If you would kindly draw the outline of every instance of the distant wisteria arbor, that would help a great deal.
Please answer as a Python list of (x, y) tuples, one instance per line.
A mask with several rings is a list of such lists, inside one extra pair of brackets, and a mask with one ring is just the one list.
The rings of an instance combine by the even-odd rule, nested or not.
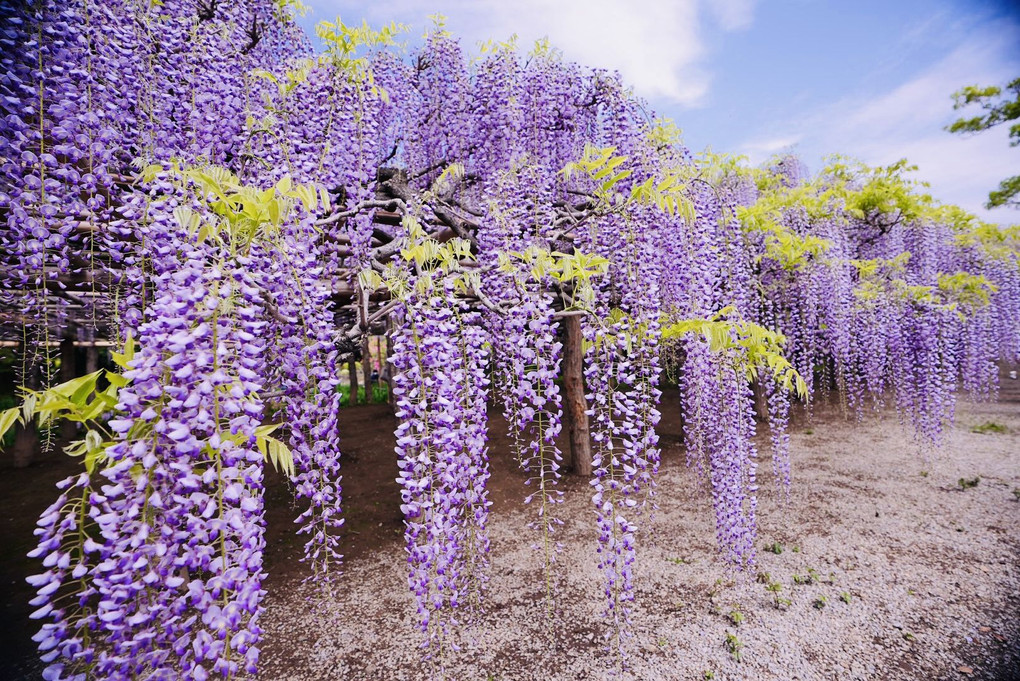
[[(484, 606), (488, 542), (486, 411), (491, 398), (506, 416), (535, 511), (531, 526), (546, 560), (546, 598), (554, 598), (558, 480), (567, 466), (591, 478), (595, 530), (605, 585), (608, 640), (614, 656), (625, 653), (641, 516), (668, 500), (655, 496), (662, 375), (676, 376), (683, 408), (688, 462), (709, 481), (723, 560), (742, 567), (754, 561), (757, 472), (755, 389), (761, 392), (776, 481), (790, 484), (786, 427), (792, 402), (837, 389), (858, 415), (889, 400), (914, 427), (920, 448), (937, 447), (952, 419), (958, 386), (977, 398), (995, 397), (998, 361), (1020, 355), (1019, 235), (935, 202), (904, 177), (905, 164), (874, 169), (839, 158), (813, 178), (791, 157), (754, 169), (730, 158), (690, 155), (672, 124), (650, 115), (616, 75), (566, 62), (546, 44), (523, 56), (512, 42), (486, 46), (473, 62), (439, 25), (408, 55), (391, 45), (398, 29), (320, 25), (325, 52), (314, 55), (287, 2), (194, 0), (151, 4), (125, 0), (0, 2), (2, 168), (0, 310), (3, 340), (23, 342), (25, 368), (44, 361), (50, 339), (109, 339), (121, 368), (26, 394), (25, 407), (0, 414), (0, 432), (34, 417), (82, 422), (84, 438), (69, 447), (87, 469), (60, 484), (60, 496), (39, 520), (38, 638), (48, 678), (232, 678), (257, 670), (264, 537), (263, 470), (268, 461), (292, 478), (311, 575), (326, 586), (339, 576), (341, 515), (339, 368), (356, 354), (361, 338), (384, 322), (392, 326), (396, 432), (410, 587), (416, 596), (426, 655), (440, 658), (450, 629)], [(563, 426), (570, 430), (571, 452), (556, 446)]]

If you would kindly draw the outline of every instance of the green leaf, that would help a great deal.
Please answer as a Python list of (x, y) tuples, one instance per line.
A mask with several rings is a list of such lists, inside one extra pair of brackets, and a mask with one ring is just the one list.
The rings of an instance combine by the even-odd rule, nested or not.
[(122, 353), (114, 352), (110, 353), (112, 358), (117, 365), (125, 370), (131, 369), (130, 363), (134, 357), (136, 349), (136, 343), (130, 334), (126, 339), (124, 348)]
[(90, 475), (95, 472), (95, 469), (105, 463), (109, 460), (106, 453), (109, 443), (100, 443), (100, 445), (94, 448), (90, 448), (85, 452), (84, 463), (87, 471)]
[(36, 406), (38, 399), (37, 394), (33, 393), (26, 393), (22, 406), (22, 422), (28, 424), (36, 415)]
[(266, 70), (260, 69), (256, 69), (252, 71), (252, 75), (256, 77), (262, 78), (270, 81), (275, 84), (279, 82), (275, 75), (270, 72)]
[(21, 420), (20, 415), (21, 409), (17, 407), (13, 407), (0, 412), (0, 442), (6, 434), (15, 424)]
[(283, 442), (269, 435), (279, 428), (281, 424), (263, 424), (256, 428), (255, 434), (257, 447), (262, 455), (280, 472), (292, 477), (295, 473), (292, 451)]
[(96, 382), (102, 370), (83, 376), (79, 377), (58, 385), (54, 386), (44, 393), (53, 393), (58, 396), (65, 398), (72, 403), (77, 402), (76, 398), (82, 400), (94, 390)]

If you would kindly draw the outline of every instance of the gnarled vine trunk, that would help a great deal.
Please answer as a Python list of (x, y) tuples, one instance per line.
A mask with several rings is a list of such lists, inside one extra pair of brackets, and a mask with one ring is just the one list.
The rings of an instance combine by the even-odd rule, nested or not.
[(563, 369), (565, 396), (565, 410), (570, 442), (570, 456), (569, 467), (579, 476), (592, 476), (592, 462), (590, 436), (582, 370), (583, 352), (583, 338), (580, 323), (580, 317), (571, 315), (564, 318), (564, 346)]

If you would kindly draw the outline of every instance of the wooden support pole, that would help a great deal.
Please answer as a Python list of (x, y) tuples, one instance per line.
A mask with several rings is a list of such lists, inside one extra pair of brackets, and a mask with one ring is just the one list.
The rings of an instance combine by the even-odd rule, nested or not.
[(563, 319), (564, 329), (564, 340), (563, 371), (565, 394), (565, 414), (568, 427), (570, 446), (570, 457), (569, 466), (578, 476), (590, 476), (592, 472), (591, 446), (583, 377), (583, 338), (579, 316), (568, 316)]
[[(763, 377), (759, 376), (752, 381), (752, 385), (755, 419), (759, 422), (767, 422), (769, 417), (768, 398), (765, 387), (762, 383)], [(771, 380), (769, 377), (763, 380)]]
[(352, 359), (348, 364), (350, 391), (349, 405), (353, 405), (357, 404), (358, 390), (358, 374), (356, 361)]
[(95, 345), (90, 345), (85, 347), (85, 374), (90, 374), (96, 372), (99, 368), (99, 356), (98, 347)]
[(365, 404), (370, 404), (372, 401), (372, 391), (373, 387), (371, 379), (372, 364), (371, 353), (370, 335), (366, 332), (362, 337), (362, 368), (363, 380), (365, 387)]
[(389, 406), (395, 409), (396, 405), (396, 400), (393, 388), (393, 368), (391, 362), (393, 347), (392, 335), (395, 331), (395, 327), (391, 320), (387, 322), (388, 332), (385, 337), (385, 361), (383, 365), (382, 375), (385, 379), (387, 385)]
[(40, 441), (34, 423), (30, 423), (27, 425), (19, 425), (16, 430), (15, 437), (11, 450), (13, 464), (15, 468), (23, 468), (31, 465), (33, 458), (40, 448)]
[[(63, 339), (59, 347), (60, 357), (59, 382), (64, 383), (72, 380), (77, 377), (77, 356), (74, 339), (69, 336)], [(65, 418), (60, 424), (60, 435), (63, 442), (68, 443), (78, 438), (77, 424)]]

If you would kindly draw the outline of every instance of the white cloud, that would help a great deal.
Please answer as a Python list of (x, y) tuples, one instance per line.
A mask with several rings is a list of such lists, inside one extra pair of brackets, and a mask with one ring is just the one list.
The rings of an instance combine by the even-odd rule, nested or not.
[(516, 33), (526, 42), (545, 36), (568, 58), (590, 66), (619, 70), (627, 83), (643, 96), (669, 99), (688, 104), (695, 104), (707, 92), (709, 77), (697, 64), (704, 51), (698, 35), (698, 7), (692, 0), (646, 0), (637, 12), (633, 5), (619, 0), (562, 0), (555, 2), (540, 0), (524, 0), (516, 3), (486, 2), (478, 4), (489, 6), (485, 16), (492, 30)]
[(747, 156), (750, 163), (756, 165), (765, 161), (778, 152), (785, 151), (792, 151), (802, 138), (801, 134), (763, 139), (747, 143), (739, 149), (737, 153)]
[(982, 207), (989, 191), (997, 187), (1001, 179), (1020, 173), (1020, 148), (1009, 147), (1006, 129), (995, 129), (969, 137), (949, 134), (943, 127), (965, 112), (953, 112), (950, 94), (967, 84), (1003, 84), (1014, 78), (1018, 64), (1015, 58), (1015, 45), (1020, 43), (1020, 27), (1013, 25), (974, 37), (911, 80), (887, 92), (875, 95), (863, 101), (850, 97), (808, 114), (793, 123), (749, 141), (742, 147), (747, 150), (764, 150), (775, 140), (800, 137), (801, 156), (814, 168), (821, 156), (834, 152), (847, 153), (871, 165), (885, 165), (904, 157), (919, 167), (916, 177), (931, 184), (931, 193), (940, 200), (960, 205), (987, 220), (1000, 223), (1020, 222), (1020, 214), (1008, 209), (988, 210)]
[(751, 25), (753, 20), (754, 0), (716, 0), (707, 3), (710, 11), (724, 30), (731, 31), (748, 29)]
[(392, 0), (386, 3), (356, 4), (351, 0), (320, 0), (314, 3), (317, 17), (331, 17), (339, 12), (346, 22), (359, 22), (363, 15), (372, 24), (394, 21), (412, 24), (416, 36), (427, 26), (426, 16), (435, 12), (447, 16), (450, 30), (461, 38), (466, 49), (471, 52), (476, 42), (518, 35), (522, 47), (527, 48), (536, 40), (545, 37), (569, 59), (590, 66), (619, 71), (639, 96), (681, 106), (696, 106), (703, 101), (711, 82), (711, 74), (703, 63), (707, 55), (702, 35), (708, 21), (726, 31), (745, 29), (751, 24), (755, 0), (646, 0), (638, 5), (625, 0), (433, 0), (426, 8), (421, 0)]

